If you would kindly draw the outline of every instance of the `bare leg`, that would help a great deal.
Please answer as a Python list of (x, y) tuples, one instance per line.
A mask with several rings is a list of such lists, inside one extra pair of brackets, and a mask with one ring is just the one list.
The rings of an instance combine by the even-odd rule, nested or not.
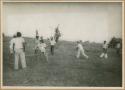
[(80, 56), (80, 50), (78, 50), (77, 53), (76, 57), (79, 58)]

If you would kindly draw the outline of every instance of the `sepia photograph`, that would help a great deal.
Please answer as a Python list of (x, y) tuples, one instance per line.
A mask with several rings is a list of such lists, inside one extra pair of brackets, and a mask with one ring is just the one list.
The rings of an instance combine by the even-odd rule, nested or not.
[(2, 21), (3, 28), (2, 33), (2, 79), (2, 87), (7, 86), (16, 87), (20, 86), (25, 87), (29, 86), (34, 87), (123, 87), (123, 39), (124, 41), (123, 32), (123, 6), (123, 2), (61, 2), (3, 2), (2, 11), (3, 18)]

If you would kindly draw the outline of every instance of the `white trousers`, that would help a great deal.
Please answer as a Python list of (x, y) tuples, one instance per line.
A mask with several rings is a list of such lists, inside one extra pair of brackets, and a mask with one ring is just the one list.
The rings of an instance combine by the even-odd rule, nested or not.
[(26, 68), (26, 65), (25, 54), (23, 50), (24, 49), (16, 49), (15, 52), (15, 58), (14, 69), (18, 69), (19, 67), (19, 59), (20, 59), (22, 67), (22, 68)]
[(108, 57), (107, 53), (103, 53), (99, 56), (102, 58), (104, 57), (106, 60)]
[(89, 58), (88, 57), (85, 53), (84, 50), (78, 50), (77, 53), (76, 57), (79, 58), (80, 56), (81, 53), (85, 58)]

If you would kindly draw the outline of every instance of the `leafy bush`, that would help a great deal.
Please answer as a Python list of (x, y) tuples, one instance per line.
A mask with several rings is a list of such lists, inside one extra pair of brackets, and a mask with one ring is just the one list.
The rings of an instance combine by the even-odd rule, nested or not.
[(117, 43), (121, 43), (122, 46), (122, 39), (121, 38), (117, 38), (113, 37), (109, 43), (109, 48), (115, 48), (117, 44)]

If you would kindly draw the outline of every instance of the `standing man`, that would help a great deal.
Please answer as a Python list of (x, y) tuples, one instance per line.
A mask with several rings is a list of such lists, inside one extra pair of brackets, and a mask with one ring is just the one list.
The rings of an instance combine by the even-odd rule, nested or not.
[(13, 50), (14, 52), (14, 45), (13, 44), (16, 37), (16, 35), (14, 34), (12, 39), (11, 39), (9, 43), (10, 43), (10, 47), (9, 45), (10, 50), (10, 52), (9, 50), (10, 55), (14, 54)]
[(35, 54), (37, 54), (38, 50), (39, 38), (39, 36), (36, 36), (35, 41)]
[(26, 64), (25, 55), (25, 41), (23, 37), (22, 39), (22, 34), (19, 32), (17, 32), (17, 37), (14, 39), (13, 44), (15, 54), (15, 58), (14, 69), (17, 70), (19, 69), (19, 64), (18, 66), (19, 63), (19, 59), (21, 62), (22, 68), (26, 68)]
[(53, 37), (50, 38), (50, 42), (51, 48), (50, 46), (51, 55), (54, 55), (54, 51), (55, 43), (56, 43)]
[(90, 58), (85, 54), (84, 50), (81, 39), (80, 41), (77, 41), (77, 48), (76, 46), (77, 50), (77, 54), (76, 57), (79, 58), (80, 58), (80, 54), (82, 54), (86, 59)]
[(40, 41), (39, 37), (38, 30), (36, 30), (36, 34), (35, 41), (35, 54), (37, 54), (38, 50), (38, 45)]
[(105, 40), (102, 46), (103, 50), (101, 55), (100, 56), (102, 59), (104, 57), (106, 60), (108, 58), (107, 51), (108, 45), (106, 41)]

